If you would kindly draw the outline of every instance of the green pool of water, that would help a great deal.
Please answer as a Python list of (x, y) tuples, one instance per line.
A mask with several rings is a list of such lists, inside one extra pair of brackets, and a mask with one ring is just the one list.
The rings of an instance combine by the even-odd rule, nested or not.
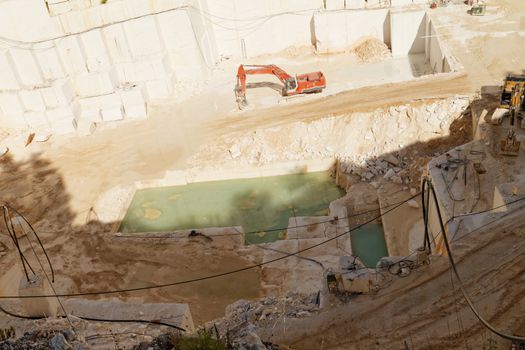
[(345, 194), (335, 183), (328, 172), (311, 173), (268, 177), (251, 179), (242, 179), (194, 183), (182, 186), (163, 187), (138, 190), (133, 199), (120, 227), (120, 232), (128, 233), (141, 232), (160, 232), (209, 227), (242, 226), (245, 232), (257, 232), (246, 235), (246, 243), (270, 242), (284, 237), (285, 230), (267, 231), (274, 229), (287, 227), (289, 217), (327, 215), (329, 203)]
[(353, 255), (358, 256), (367, 267), (375, 267), (377, 262), (383, 257), (388, 255), (383, 229), (382, 225), (376, 222), (372, 222), (357, 229), (351, 233), (351, 242)]

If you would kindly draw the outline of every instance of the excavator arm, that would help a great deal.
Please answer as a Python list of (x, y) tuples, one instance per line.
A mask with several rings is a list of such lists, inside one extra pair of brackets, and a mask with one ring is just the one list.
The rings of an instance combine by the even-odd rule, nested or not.
[(246, 93), (246, 83), (247, 75), (273, 75), (278, 78), (283, 85), (281, 92), (282, 96), (286, 96), (303, 93), (318, 92), (322, 90), (325, 86), (325, 80), (324, 75), (320, 72), (310, 73), (294, 77), (275, 65), (240, 65), (237, 74), (237, 83), (235, 87), (235, 94), (240, 110), (247, 106)]
[(500, 153), (509, 156), (517, 156), (519, 151), (521, 142), (516, 139), (516, 132), (518, 121), (521, 121), (518, 127), (525, 128), (525, 120), (520, 115), (521, 110), (524, 108), (525, 88), (525, 75), (515, 75), (509, 74), (506, 79), (503, 88), (501, 100), (501, 107), (509, 109), (510, 125), (506, 139), (500, 141)]

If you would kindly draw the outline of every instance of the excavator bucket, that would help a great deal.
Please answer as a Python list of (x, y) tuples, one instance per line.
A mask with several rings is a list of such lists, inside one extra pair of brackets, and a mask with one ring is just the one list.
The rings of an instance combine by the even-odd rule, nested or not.
[(236, 86), (234, 90), (235, 91), (236, 101), (240, 110), (242, 110), (247, 109), (248, 105), (247, 100), (245, 94), (242, 93), (242, 89), (238, 86)]
[(500, 141), (500, 154), (508, 156), (517, 156), (519, 152), (521, 142), (516, 140), (515, 132), (514, 130), (510, 130), (508, 134), (506, 139)]

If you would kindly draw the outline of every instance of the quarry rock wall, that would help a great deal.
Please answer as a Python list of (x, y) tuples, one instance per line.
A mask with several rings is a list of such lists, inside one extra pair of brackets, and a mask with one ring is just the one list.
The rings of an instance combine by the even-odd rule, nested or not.
[[(249, 59), (262, 54), (275, 53), (291, 46), (307, 46), (316, 45), (326, 48), (350, 45), (364, 35), (374, 35), (392, 46), (396, 53), (403, 54), (413, 49), (419, 52), (426, 52), (437, 71), (446, 71), (448, 66), (436, 38), (420, 44), (420, 31), (416, 31), (417, 40), (407, 46), (405, 37), (396, 35), (398, 28), (425, 17), (424, 11), (391, 14), (388, 9), (354, 10), (365, 5), (364, 1), (309, 0), (248, 2), (239, 0), (111, 0), (104, 4), (97, 0), (7, 0), (0, 3), (0, 122), (3, 128), (19, 131), (24, 130), (59, 134), (76, 133), (82, 135), (91, 133), (97, 123), (147, 117), (147, 102), (168, 98), (182, 99), (200, 88), (209, 78), (214, 67), (223, 59)], [(369, 2), (368, 7), (385, 6), (383, 2)], [(407, 2), (391, 0), (392, 6), (403, 5)], [(430, 27), (422, 25), (423, 30), (427, 33)], [(408, 5), (421, 1), (409, 0)]]

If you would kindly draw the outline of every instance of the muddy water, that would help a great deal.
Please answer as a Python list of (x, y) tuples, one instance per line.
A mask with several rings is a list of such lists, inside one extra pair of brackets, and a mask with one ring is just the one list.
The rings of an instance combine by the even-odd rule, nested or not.
[(352, 232), (351, 237), (352, 251), (353, 255), (358, 256), (367, 267), (375, 267), (377, 262), (383, 257), (388, 255), (382, 224), (376, 222), (372, 222), (361, 227)]
[(246, 243), (254, 243), (269, 242), (284, 238), (285, 231), (278, 228), (288, 227), (288, 218), (295, 216), (308, 216), (327, 215), (330, 202), (344, 195), (344, 191), (337, 186), (328, 172), (311, 173), (269, 177), (196, 183), (180, 186), (146, 189), (136, 192), (119, 230), (126, 233), (141, 232), (157, 232), (208, 227), (242, 226), (245, 232), (249, 232), (246, 236)]

